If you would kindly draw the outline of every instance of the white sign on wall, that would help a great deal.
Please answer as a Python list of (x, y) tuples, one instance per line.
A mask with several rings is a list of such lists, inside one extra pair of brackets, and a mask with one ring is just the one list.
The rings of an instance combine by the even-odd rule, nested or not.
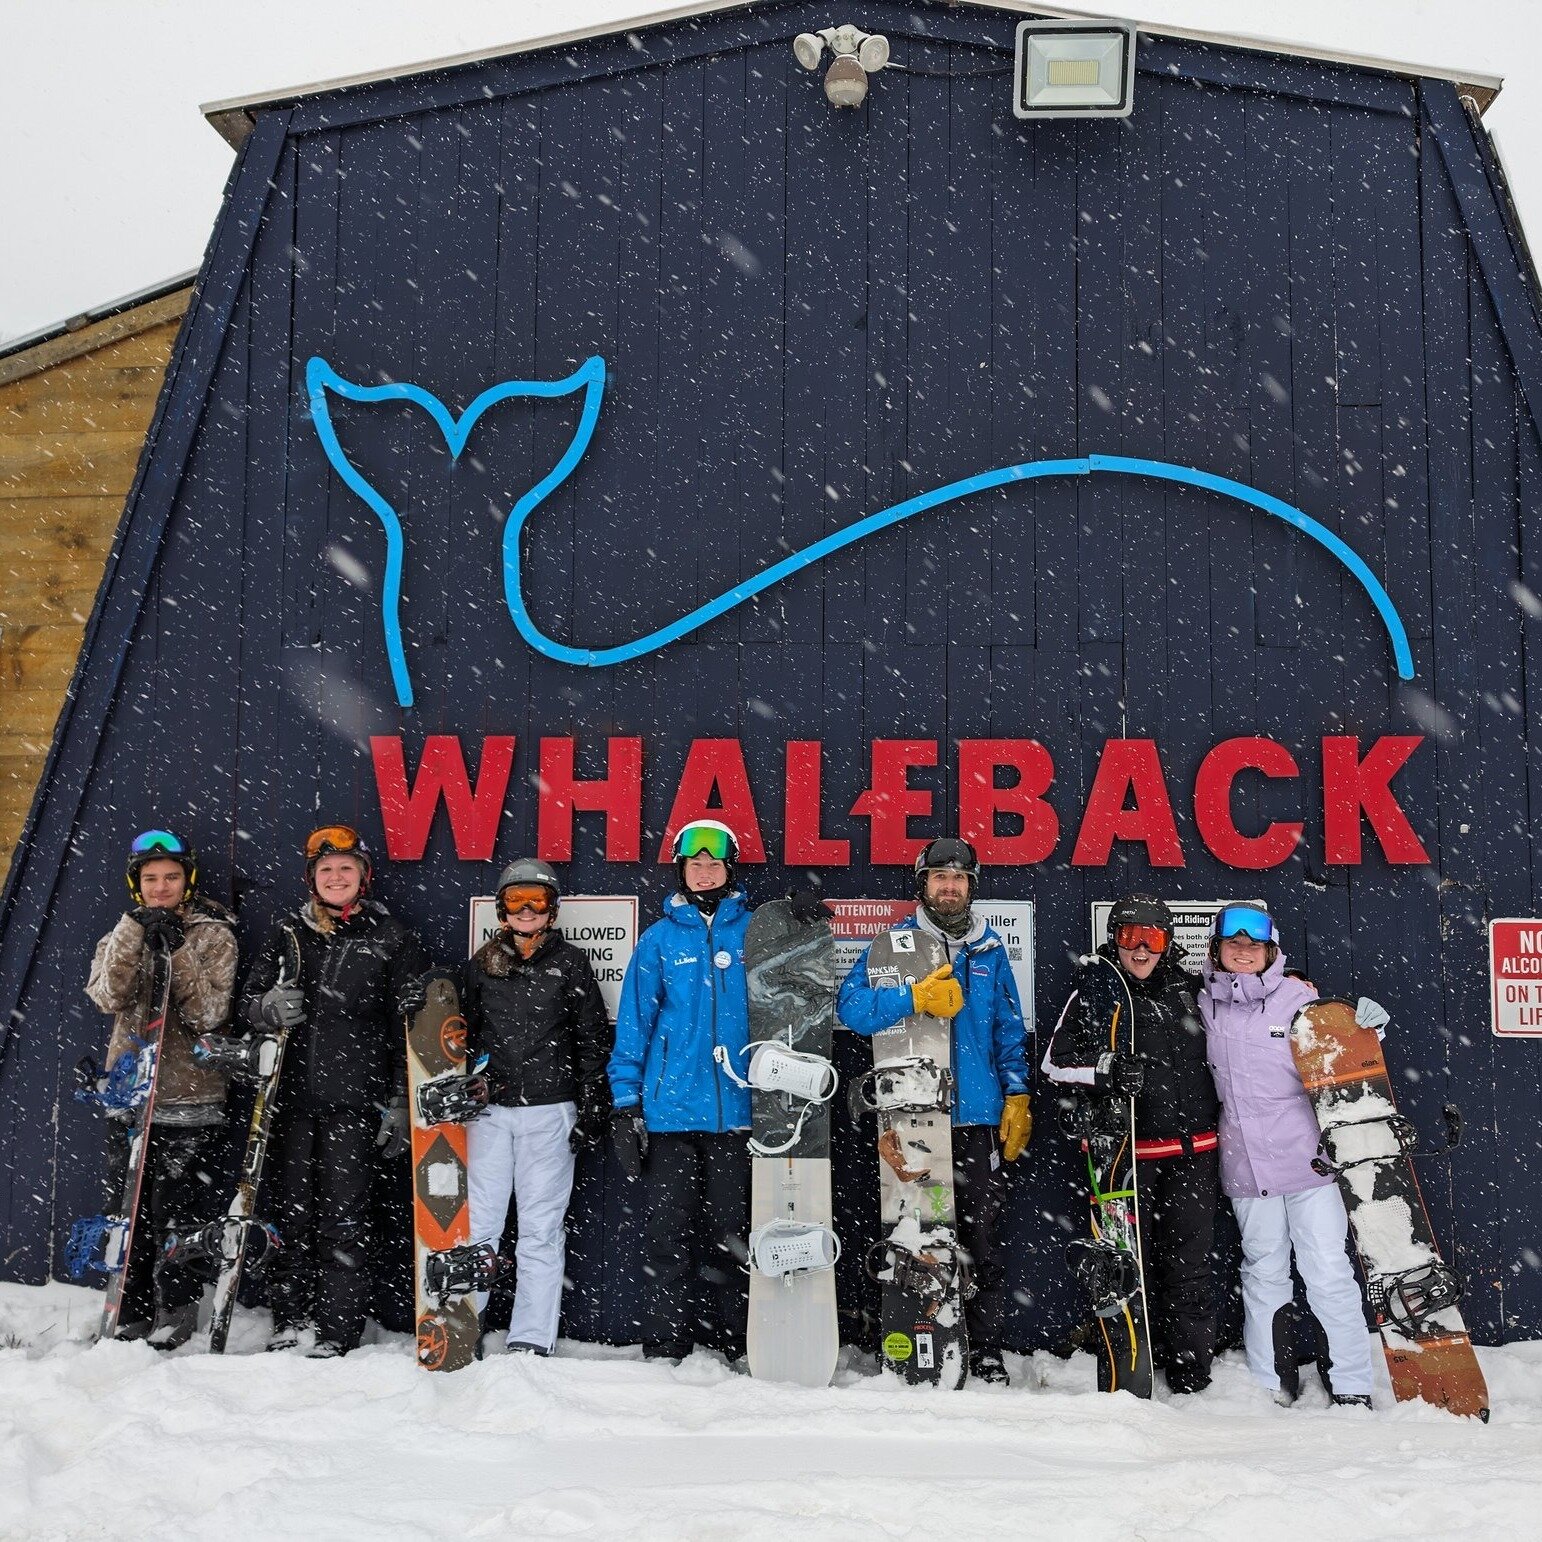
[(1503, 1037), (1542, 1037), (1542, 919), (1507, 918), (1489, 922), (1489, 951), (1493, 1034)]
[[(1198, 973), (1204, 961), (1215, 916), (1228, 905), (1241, 904), (1263, 905), (1262, 900), (1230, 900), (1219, 901), (1171, 900), (1165, 901), (1173, 915), (1175, 936), (1184, 956), (1185, 968)], [(1091, 938), (1094, 951), (1107, 941), (1107, 923), (1114, 902), (1100, 901), (1091, 905)]]
[[(638, 931), (639, 904), (637, 896), (574, 896), (562, 898), (557, 924), (564, 937), (588, 956), (612, 1023), (617, 1019), (621, 988), (627, 966), (635, 948)], [(475, 953), (499, 929), (494, 896), (475, 896), (470, 900), (469, 953)]]

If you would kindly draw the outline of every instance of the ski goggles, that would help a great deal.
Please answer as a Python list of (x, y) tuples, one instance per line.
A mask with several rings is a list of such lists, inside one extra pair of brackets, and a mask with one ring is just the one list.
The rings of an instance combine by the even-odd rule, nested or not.
[(675, 857), (688, 858), (705, 855), (722, 862), (729, 861), (733, 843), (732, 837), (728, 831), (708, 825), (692, 825), (682, 830), (675, 840)]
[(159, 853), (169, 856), (190, 857), (191, 853), (184, 839), (172, 832), (158, 829), (145, 832), (135, 837), (131, 844), (131, 854), (135, 856), (147, 856)]
[(1269, 943), (1277, 940), (1273, 920), (1266, 911), (1252, 906), (1235, 905), (1223, 908), (1216, 917), (1215, 936), (1223, 940), (1244, 937), (1259, 943)]
[(542, 886), (512, 885), (502, 891), (499, 898), (506, 914), (512, 915), (527, 908), (538, 915), (545, 915), (553, 908), (554, 898), (549, 890)]
[(305, 845), (305, 854), (308, 859), (314, 859), (327, 854), (362, 854), (363, 841), (357, 832), (350, 827), (339, 825), (331, 825), (314, 830), (307, 838)]
[(1125, 923), (1115, 928), (1114, 940), (1117, 947), (1131, 951), (1143, 946), (1155, 953), (1160, 954), (1166, 951), (1172, 940), (1170, 932), (1157, 926), (1135, 923)]

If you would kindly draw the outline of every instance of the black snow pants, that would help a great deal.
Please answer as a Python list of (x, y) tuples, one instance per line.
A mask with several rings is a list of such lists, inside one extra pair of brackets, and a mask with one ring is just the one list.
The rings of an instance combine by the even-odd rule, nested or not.
[[(215, 1217), (223, 1207), (223, 1196), (209, 1160), (220, 1139), (221, 1126), (153, 1126), (135, 1225), (133, 1254), (129, 1261), (120, 1320), (123, 1325), (152, 1321), (157, 1306), (172, 1312), (200, 1299), (204, 1277), (182, 1265), (154, 1270), (164, 1240), (170, 1233), (191, 1231)], [(121, 1123), (109, 1123), (106, 1184), (110, 1214), (121, 1205), (128, 1172), (129, 1132)]]
[(1218, 1185), (1218, 1153), (1211, 1151), (1141, 1160), (1138, 1169), (1139, 1197), (1148, 1315), (1161, 1362), (1166, 1366), (1169, 1386), (1175, 1391), (1198, 1391), (1208, 1384), (1216, 1337), (1216, 1314), (1211, 1263)]
[(954, 1126), (952, 1133), (955, 1213), (959, 1243), (969, 1258), (977, 1293), (965, 1306), (965, 1318), (971, 1350), (1001, 1348), (1005, 1325), (1004, 1271), (997, 1252), (997, 1230), (1005, 1192), (1005, 1170), (995, 1126)]
[(642, 1338), (649, 1356), (684, 1356), (697, 1343), (736, 1358), (744, 1354), (747, 1314), (747, 1244), (750, 1174), (744, 1131), (721, 1133), (685, 1132), (652, 1133), (642, 1175), (644, 1215), (644, 1260)]
[(346, 1352), (358, 1346), (370, 1297), (369, 1254), (370, 1181), (379, 1119), (372, 1113), (349, 1108), (300, 1105), (280, 1110), (272, 1136), (260, 1210), (277, 1229), (282, 1244), (267, 1269), (268, 1299), (276, 1324), (314, 1323), (317, 1339), (335, 1344)]

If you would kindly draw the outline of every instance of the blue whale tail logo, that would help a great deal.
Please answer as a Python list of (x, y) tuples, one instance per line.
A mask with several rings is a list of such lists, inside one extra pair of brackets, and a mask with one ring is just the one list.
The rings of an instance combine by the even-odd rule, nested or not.
[(309, 360), (306, 373), (312, 416), (327, 457), (344, 482), (373, 510), (385, 528), (388, 552), (381, 607), (387, 653), (400, 705), (410, 707), (413, 697), (400, 634), (402, 528), (397, 512), (343, 455), (329, 414), (328, 391), (355, 402), (406, 400), (421, 406), (438, 424), (453, 457), (459, 457), (478, 419), (495, 403), (518, 397), (556, 398), (583, 393), (582, 411), (573, 436), (558, 463), (516, 502), (503, 529), (502, 550), (505, 602), (517, 629), (533, 650), (555, 661), (583, 667), (602, 667), (636, 659), (669, 645), (788, 577), (888, 527), (990, 489), (1054, 476), (1126, 476), (1160, 480), (1204, 489), (1284, 522), (1328, 550), (1359, 583), (1382, 618), (1400, 679), (1413, 679), (1414, 667), (1406, 630), (1389, 594), (1361, 557), (1336, 534), (1299, 509), (1266, 492), (1202, 470), (1161, 461), (1100, 455), (1019, 463), (969, 476), (869, 515), (770, 566), (667, 625), (627, 643), (599, 649), (575, 648), (544, 635), (530, 616), (523, 599), (520, 544), (523, 527), (536, 508), (570, 476), (592, 440), (603, 399), (606, 375), (604, 360), (594, 355), (567, 378), (551, 382), (511, 381), (486, 389), (457, 418), (435, 395), (413, 384), (397, 383), (366, 387), (347, 382), (318, 356)]
[(349, 461), (341, 446), (331, 414), (329, 392), (353, 403), (405, 401), (424, 409), (439, 428), (453, 460), (461, 455), (480, 417), (498, 403), (521, 398), (553, 399), (582, 394), (582, 407), (575, 430), (564, 452), (551, 470), (520, 497), (506, 522), (503, 535), (504, 573), (519, 573), (519, 542), (524, 523), (538, 506), (569, 477), (590, 445), (601, 409), (606, 377), (604, 359), (593, 355), (568, 377), (554, 381), (508, 381), (485, 390), (457, 416), (434, 394), (409, 382), (362, 386), (340, 376), (323, 357), (311, 356), (305, 369), (310, 413), (327, 459), (343, 481), (381, 521), (386, 538), (386, 562), (382, 588), (382, 621), (387, 655), (398, 702), (404, 709), (413, 705), (413, 690), (401, 633), (401, 605), (405, 539), (400, 514), (388, 499)]

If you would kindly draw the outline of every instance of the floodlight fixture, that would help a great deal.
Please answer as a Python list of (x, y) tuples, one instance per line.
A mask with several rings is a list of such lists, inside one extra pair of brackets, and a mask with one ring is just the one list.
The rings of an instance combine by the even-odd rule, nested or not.
[(877, 34), (866, 34), (850, 23), (811, 33), (801, 33), (792, 42), (793, 51), (799, 66), (811, 72), (817, 69), (827, 48), (833, 57), (823, 80), (826, 99), (837, 108), (859, 107), (867, 97), (870, 75), (882, 70), (891, 60), (888, 38)]
[(1017, 26), (1013, 111), (1019, 119), (1074, 117), (1128, 117), (1132, 111), (1137, 28), (1131, 23), (1100, 21), (1051, 21), (1029, 20)]

